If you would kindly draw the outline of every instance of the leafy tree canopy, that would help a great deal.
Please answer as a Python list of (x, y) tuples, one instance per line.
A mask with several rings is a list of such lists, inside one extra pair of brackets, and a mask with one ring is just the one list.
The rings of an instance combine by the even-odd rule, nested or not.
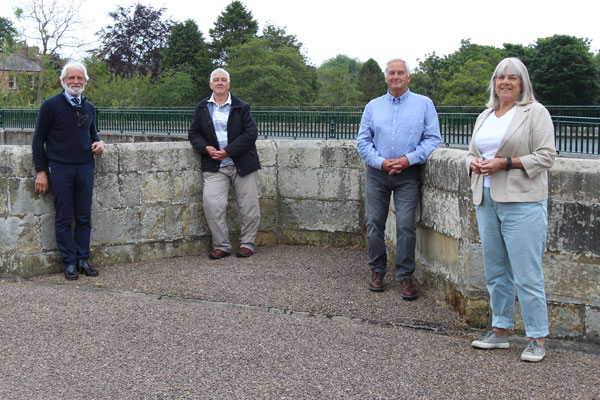
[(387, 87), (384, 74), (378, 63), (373, 59), (371, 58), (365, 62), (360, 69), (358, 75), (358, 80), (359, 100), (365, 104), (369, 101), (386, 93)]
[(102, 45), (98, 52), (101, 58), (105, 60), (111, 72), (119, 76), (128, 77), (138, 74), (146, 75), (150, 73), (153, 78), (158, 75), (163, 49), (173, 24), (171, 20), (163, 20), (162, 15), (165, 9), (155, 9), (149, 6), (145, 6), (138, 3), (127, 8), (119, 6), (116, 11), (109, 13), (115, 24), (105, 27), (99, 33)]
[(600, 75), (597, 63), (594, 62), (594, 55), (590, 52), (588, 40), (565, 35), (555, 35), (551, 37), (538, 39), (534, 49), (529, 71), (537, 98), (542, 103), (552, 105), (578, 105), (593, 104), (598, 101), (600, 93)]
[(251, 12), (246, 9), (242, 2), (235, 0), (226, 6), (225, 10), (217, 19), (213, 28), (209, 30), (209, 36), (213, 39), (210, 47), (213, 55), (212, 57), (217, 65), (222, 65), (225, 61), (228, 47), (241, 44), (248, 42), (251, 38), (255, 37), (258, 31), (258, 22), (254, 20)]
[(360, 93), (358, 89), (358, 73), (362, 65), (358, 59), (352, 58), (345, 55), (337, 55), (337, 56), (324, 62), (317, 70), (318, 79), (321, 86), (316, 104), (320, 105), (337, 106), (341, 105), (345, 106), (358, 105), (363, 105), (360, 99)]
[(0, 17), (0, 50), (5, 47), (9, 47), (9, 48), (13, 47), (16, 43), (16, 39), (18, 35), (17, 31), (14, 27), (11, 20), (4, 17)]
[(232, 92), (254, 105), (309, 105), (314, 101), (317, 91), (317, 82), (315, 68), (306, 64), (303, 56), (297, 47), (282, 45), (272, 49), (272, 41), (268, 38), (253, 38), (247, 43), (234, 46), (229, 48), (226, 60), (232, 83)]

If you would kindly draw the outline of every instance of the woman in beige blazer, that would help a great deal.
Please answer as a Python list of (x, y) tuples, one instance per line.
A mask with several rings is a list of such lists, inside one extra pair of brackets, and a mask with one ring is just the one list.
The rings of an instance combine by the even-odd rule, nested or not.
[(526, 333), (531, 340), (521, 355), (521, 359), (527, 361), (541, 361), (545, 355), (544, 341), (549, 332), (543, 273), (541, 265), (546, 243), (548, 179), (547, 172), (553, 164), (556, 154), (554, 142), (554, 128), (548, 111), (535, 100), (526, 66), (518, 58), (506, 58), (498, 64), (490, 82), (490, 98), (487, 109), (477, 119), (466, 162), (470, 177), (480, 236), (482, 242), (485, 273), (492, 314), (492, 330), (481, 339), (471, 342), (474, 347), (486, 349), (508, 348), (507, 330), (514, 327), (515, 287), (517, 291)]

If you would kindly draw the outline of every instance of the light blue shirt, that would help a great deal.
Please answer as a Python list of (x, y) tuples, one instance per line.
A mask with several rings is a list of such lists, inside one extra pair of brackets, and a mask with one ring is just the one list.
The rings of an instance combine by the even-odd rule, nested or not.
[(81, 105), (81, 94), (79, 97), (79, 102), (77, 103), (75, 103), (73, 99), (76, 98), (70, 94), (65, 90), (63, 93), (71, 105), (78, 107), (82, 106)]
[[(225, 103), (219, 106), (214, 100), (214, 93), (208, 101), (208, 106), (219, 145), (219, 147), (222, 151), (228, 144), (227, 127), (232, 102), (230, 94), (228, 92), (228, 97)], [(234, 164), (233, 160), (229, 157), (222, 160), (220, 164), (221, 167), (226, 166), (233, 166)]]
[(406, 156), (410, 165), (421, 164), (425, 163), (432, 151), (441, 143), (438, 116), (433, 103), (429, 98), (411, 92), (407, 90), (403, 95), (397, 98), (388, 93), (369, 102), (364, 110), (357, 138), (357, 146), (359, 155), (371, 167), (380, 169), (385, 159), (396, 159)]

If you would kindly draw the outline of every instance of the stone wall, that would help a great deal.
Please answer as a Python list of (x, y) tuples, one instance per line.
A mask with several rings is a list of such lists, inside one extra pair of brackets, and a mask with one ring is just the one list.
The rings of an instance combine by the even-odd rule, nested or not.
[[(167, 257), (203, 254), (209, 250), (210, 237), (201, 208), (202, 182), (198, 156), (187, 142), (109, 144), (103, 157), (97, 160), (96, 180), (93, 204), (92, 262), (102, 265)], [(354, 141), (258, 140), (257, 145), (263, 167), (259, 174), (261, 202), (261, 222), (257, 244), (300, 244), (365, 247), (364, 204), (364, 164), (357, 155)], [(600, 160), (559, 158), (551, 171), (549, 209), (548, 245), (544, 265), (552, 335), (600, 342)], [(417, 215), (417, 276), (423, 287), (450, 304), (473, 326), (489, 327), (488, 299), (483, 272), (482, 254), (464, 161), (465, 150), (441, 148), (433, 153), (423, 171), (423, 186), (421, 202)], [(34, 172), (30, 146), (0, 146), (0, 273), (26, 277), (60, 270), (62, 266), (54, 241), (54, 217), (51, 197), (34, 194)], [(235, 202), (231, 200), (228, 215), (234, 236), (239, 230)], [(390, 253), (394, 252), (394, 220), (392, 210), (386, 230)], [(522, 329), (521, 317), (516, 316), (517, 329)]]
[[(159, 134), (155, 133), (149, 134), (126, 132), (100, 132), (99, 134), (104, 142), (108, 144), (123, 143), (154, 142), (187, 141), (187, 135), (175, 134)], [(0, 129), (0, 145), (31, 145), (34, 130), (32, 129), (5, 128), (7, 129)]]

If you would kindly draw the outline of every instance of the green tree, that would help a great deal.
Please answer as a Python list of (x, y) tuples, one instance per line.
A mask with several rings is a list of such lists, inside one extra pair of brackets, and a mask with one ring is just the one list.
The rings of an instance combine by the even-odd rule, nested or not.
[(320, 105), (335, 106), (344, 106), (363, 105), (360, 99), (360, 93), (358, 90), (358, 73), (361, 67), (360, 61), (349, 57), (345, 55), (337, 55), (337, 56), (324, 62), (317, 70), (317, 74), (320, 86), (316, 104)]
[(150, 73), (154, 79), (158, 74), (160, 63), (162, 59), (162, 52), (173, 24), (170, 19), (163, 20), (162, 15), (165, 9), (155, 9), (138, 3), (127, 8), (120, 6), (115, 11), (108, 14), (114, 20), (114, 24), (103, 28), (99, 33), (102, 46), (96, 51), (107, 64), (111, 73), (125, 77), (132, 76), (138, 74), (145, 75)]
[(268, 23), (263, 29), (261, 37), (265, 40), (270, 49), (276, 49), (282, 47), (291, 47), (295, 48), (302, 53), (303, 44), (297, 40), (297, 35), (289, 34), (285, 31), (285, 27), (281, 27)]
[(0, 17), (0, 50), (7, 48), (14, 48), (18, 34), (17, 30), (13, 27), (12, 21), (4, 17)]
[(225, 7), (225, 10), (217, 19), (213, 28), (209, 30), (209, 36), (213, 39), (210, 45), (213, 61), (218, 65), (223, 65), (225, 61), (227, 53), (227, 49), (232, 46), (246, 43), (258, 33), (258, 22), (254, 20), (251, 12), (246, 9), (242, 2), (235, 0)]
[(537, 39), (532, 60), (532, 65), (529, 70), (536, 95), (540, 102), (550, 105), (579, 105), (594, 104), (600, 93), (600, 74), (593, 55), (590, 51), (588, 40), (566, 35), (555, 35), (551, 37)]
[(446, 95), (438, 105), (451, 106), (467, 106), (472, 105), (477, 106), (485, 104), (489, 98), (488, 85), (496, 65), (491, 65), (487, 62), (482, 60), (467, 60), (465, 64), (461, 66), (455, 71), (450, 80), (443, 82), (441, 86)]
[(317, 88), (317, 81), (315, 68), (306, 64), (303, 56), (297, 47), (283, 45), (273, 48), (271, 47), (272, 43), (268, 38), (255, 38), (246, 43), (229, 48), (226, 60), (232, 83), (232, 92), (254, 105), (305, 105), (312, 104), (316, 96)]
[(384, 74), (378, 63), (372, 58), (371, 58), (365, 62), (360, 69), (358, 75), (358, 80), (359, 100), (365, 104), (369, 101), (386, 93), (387, 87)]
[(164, 73), (170, 77), (177, 76), (182, 77), (181, 72), (186, 74), (191, 78), (196, 91), (192, 97), (197, 100), (209, 94), (210, 90), (207, 84), (213, 65), (209, 54), (208, 47), (202, 33), (195, 22), (191, 20), (187, 20), (183, 23), (177, 23), (173, 28), (167, 40), (163, 55), (163, 59), (161, 63), (161, 78)]
[(412, 72), (412, 78), (409, 86), (411, 91), (428, 97), (437, 105), (441, 103), (446, 94), (442, 87), (443, 83), (447, 81), (450, 73), (446, 59), (438, 56), (434, 53), (427, 55), (425, 59), (419, 63), (418, 67)]

